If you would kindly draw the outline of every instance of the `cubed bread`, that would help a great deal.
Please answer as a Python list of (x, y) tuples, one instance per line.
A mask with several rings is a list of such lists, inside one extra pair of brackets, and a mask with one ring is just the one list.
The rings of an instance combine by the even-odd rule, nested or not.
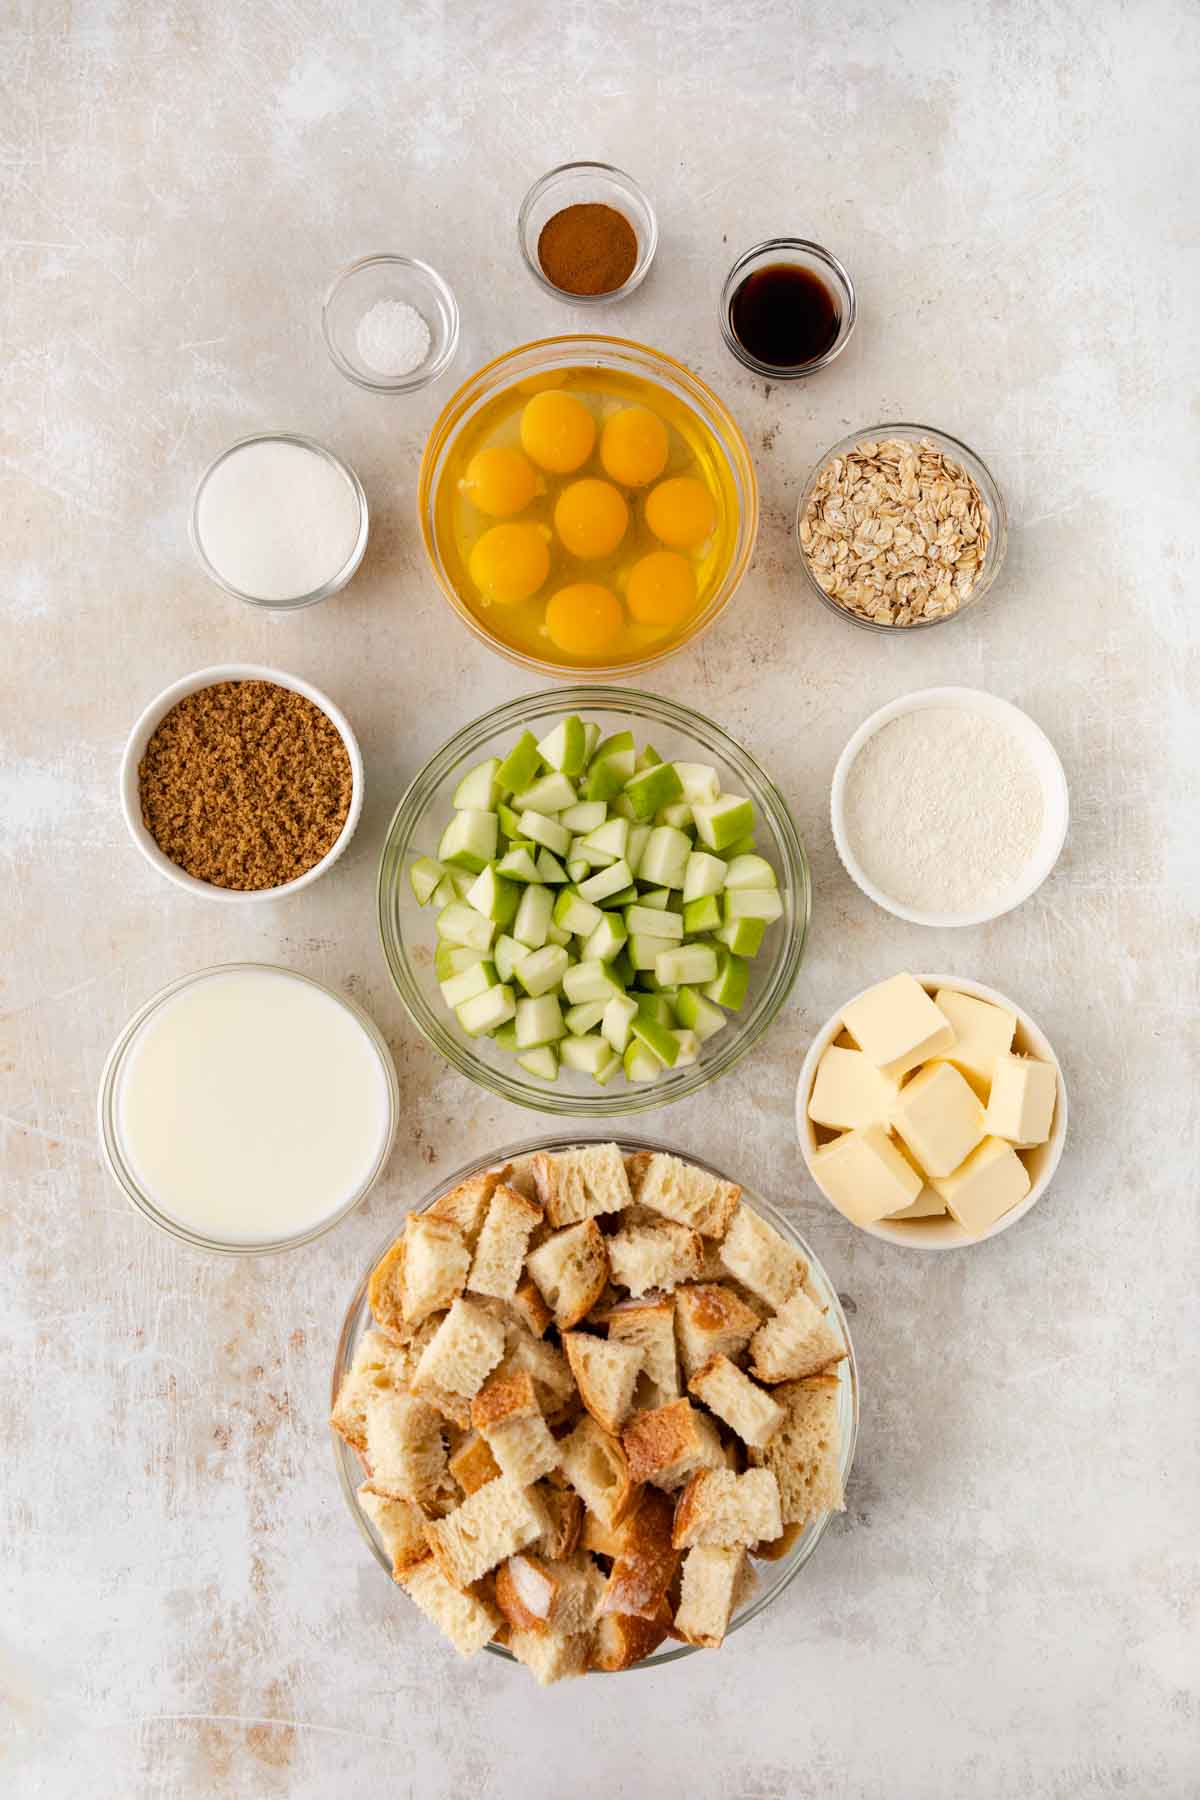
[(687, 1642), (702, 1647), (720, 1647), (727, 1632), (747, 1570), (747, 1558), (745, 1549), (698, 1546), (688, 1551), (684, 1560), (680, 1602), (674, 1618), (675, 1632)]
[(620, 1230), (607, 1239), (613, 1281), (637, 1298), (657, 1289), (672, 1290), (681, 1283), (696, 1279), (703, 1264), (703, 1242), (697, 1233), (679, 1225), (664, 1224), (654, 1227), (639, 1226)]
[(589, 1666), (595, 1670), (616, 1671), (628, 1668), (652, 1653), (665, 1639), (671, 1627), (671, 1613), (665, 1602), (656, 1620), (645, 1620), (628, 1615), (602, 1614), (598, 1617), (591, 1638)]
[(844, 1344), (824, 1313), (803, 1290), (797, 1289), (774, 1316), (759, 1327), (750, 1343), (751, 1368), (760, 1380), (772, 1383), (803, 1378), (841, 1360), (846, 1354)]
[(646, 1487), (635, 1511), (620, 1529), (620, 1542), (600, 1605), (600, 1611), (654, 1620), (659, 1616), (680, 1563), (679, 1554), (673, 1542), (674, 1503), (668, 1494)]
[(426, 1213), (409, 1215), (405, 1233), (405, 1246), (401, 1279), (401, 1306), (406, 1327), (415, 1328), (431, 1315), (446, 1309), (463, 1290), (471, 1264), (471, 1255), (461, 1231), (451, 1220)]
[(465, 1494), (472, 1494), (502, 1473), (485, 1439), (477, 1432), (468, 1433), (451, 1454), (448, 1461), (448, 1471)]
[(608, 1311), (604, 1318), (610, 1342), (621, 1342), (639, 1348), (643, 1354), (643, 1366), (653, 1390), (653, 1405), (660, 1405), (678, 1396), (680, 1391), (675, 1334), (675, 1300), (673, 1294), (651, 1300), (626, 1301)]
[(578, 1323), (597, 1301), (609, 1277), (609, 1260), (605, 1239), (593, 1217), (556, 1232), (527, 1256), (526, 1268), (550, 1310), (560, 1331), (569, 1330)]
[(587, 1672), (590, 1639), (588, 1634), (568, 1635), (549, 1630), (525, 1631), (512, 1629), (508, 1641), (508, 1647), (514, 1657), (530, 1670), (539, 1685), (546, 1686), (564, 1678), (582, 1675)]
[(517, 1295), (530, 1236), (543, 1215), (540, 1207), (507, 1185), (499, 1184), (490, 1198), (471, 1264), (468, 1285), (473, 1293), (511, 1300)]
[(553, 1320), (553, 1316), (536, 1285), (526, 1276), (519, 1282), (511, 1302), (512, 1309), (527, 1331), (535, 1338), (542, 1338)]
[(806, 1259), (744, 1201), (737, 1208), (721, 1246), (721, 1259), (728, 1270), (747, 1290), (777, 1310), (804, 1281), (807, 1271)]
[(501, 1166), (467, 1179), (435, 1201), (427, 1210), (427, 1215), (449, 1220), (459, 1229), (469, 1250), (474, 1250), (492, 1193), (508, 1174), (507, 1166)]
[(483, 1436), (503, 1475), (521, 1487), (529, 1487), (559, 1465), (558, 1447), (548, 1428), (537, 1401), (533, 1379), (526, 1369), (497, 1373), (489, 1378), (471, 1404), (472, 1427)]
[(641, 1183), (656, 1153), (649, 1151), (638, 1151), (625, 1156), (624, 1163), (627, 1180), (629, 1184), (632, 1201), (637, 1203)]
[(620, 1212), (629, 1204), (631, 1196), (623, 1159), (616, 1144), (589, 1145), (557, 1153), (539, 1153), (534, 1156), (533, 1166), (538, 1198), (551, 1225), (558, 1229), (595, 1216)]
[(741, 1188), (666, 1153), (653, 1154), (640, 1182), (637, 1196), (639, 1204), (710, 1239), (722, 1240), (741, 1197)]
[(491, 1639), (503, 1619), (498, 1610), (486, 1597), (468, 1589), (464, 1590), (450, 1580), (433, 1557), (427, 1557), (424, 1561), (406, 1570), (397, 1580), (426, 1617), (441, 1630), (461, 1656), (468, 1657), (482, 1649)]
[(527, 1370), (532, 1377), (540, 1408), (548, 1419), (558, 1418), (575, 1395), (575, 1383), (565, 1356), (555, 1344), (519, 1332), (510, 1337), (507, 1351), (501, 1367), (506, 1371)]
[(579, 1546), (585, 1514), (582, 1500), (572, 1488), (554, 1486), (548, 1480), (537, 1483), (536, 1492), (548, 1520), (547, 1529), (529, 1547), (531, 1552), (553, 1562), (563, 1560), (573, 1554)]
[(746, 1548), (760, 1541), (770, 1542), (783, 1531), (779, 1489), (773, 1471), (755, 1466), (738, 1475), (727, 1469), (701, 1471), (691, 1478), (679, 1499), (674, 1515), (673, 1542), (676, 1549), (689, 1549), (697, 1545)]
[(726, 1356), (715, 1356), (701, 1369), (697, 1369), (688, 1385), (697, 1398), (746, 1444), (760, 1450), (771, 1441), (786, 1417), (783, 1407)]
[(530, 1553), (521, 1553), (507, 1560), (496, 1573), (496, 1602), (515, 1630), (549, 1630), (569, 1636), (591, 1630), (604, 1589), (604, 1579), (589, 1555), (583, 1552), (556, 1562), (544, 1560)]
[(368, 1330), (360, 1340), (349, 1368), (342, 1382), (330, 1420), (332, 1427), (358, 1451), (366, 1452), (366, 1407), (376, 1393), (407, 1385), (407, 1359), (404, 1350), (378, 1330)]
[(614, 1558), (619, 1555), (623, 1544), (626, 1519), (616, 1526), (610, 1526), (589, 1510), (584, 1510), (580, 1541), (580, 1547), (596, 1555)]
[(446, 1452), (440, 1415), (424, 1401), (408, 1393), (386, 1390), (375, 1393), (368, 1405), (366, 1415), (366, 1455), (372, 1488), (384, 1497), (420, 1501), (434, 1497), (446, 1471)]
[(644, 1364), (643, 1350), (632, 1344), (598, 1337), (581, 1330), (562, 1334), (562, 1344), (585, 1408), (605, 1431), (617, 1434), (630, 1411), (638, 1376)]
[(834, 1374), (820, 1374), (775, 1388), (773, 1397), (784, 1406), (787, 1416), (765, 1449), (750, 1451), (751, 1462), (771, 1470), (776, 1476), (781, 1498), (781, 1515), (785, 1524), (804, 1524), (827, 1511), (844, 1509), (840, 1472), (840, 1438), (838, 1408), (839, 1377)]
[(457, 1298), (420, 1357), (410, 1381), (412, 1393), (430, 1398), (439, 1390), (471, 1400), (501, 1359), (506, 1349), (506, 1334), (504, 1324), (475, 1302)]
[(379, 1330), (398, 1344), (408, 1343), (416, 1328), (406, 1322), (403, 1309), (403, 1276), (406, 1247), (405, 1234), (401, 1233), (393, 1242), (373, 1270), (369, 1281), (368, 1298), (370, 1309)]
[(775, 1561), (780, 1560), (787, 1555), (803, 1532), (804, 1528), (801, 1524), (792, 1523), (784, 1526), (780, 1536), (768, 1542), (761, 1541), (752, 1547), (751, 1554), (757, 1560)]
[(431, 1551), (448, 1579), (461, 1587), (469, 1586), (506, 1558), (525, 1548), (546, 1530), (547, 1520), (536, 1493), (502, 1476), (466, 1498), (458, 1508), (443, 1519), (426, 1523), (426, 1536)]
[(704, 1283), (681, 1287), (675, 1294), (675, 1321), (680, 1358), (687, 1381), (714, 1356), (721, 1355), (733, 1360), (743, 1352), (761, 1323), (759, 1316), (725, 1284)]
[(719, 1433), (710, 1419), (691, 1405), (685, 1397), (660, 1408), (635, 1416), (623, 1433), (622, 1441), (628, 1461), (630, 1476), (634, 1484), (646, 1481), (668, 1492), (680, 1487), (699, 1469), (726, 1466)]
[(426, 1558), (429, 1554), (424, 1531), (425, 1515), (414, 1501), (394, 1497), (381, 1491), (369, 1481), (357, 1489), (357, 1499), (361, 1510), (370, 1521), (385, 1552), (391, 1558), (393, 1578), (398, 1580), (405, 1571)]
[(616, 1527), (628, 1515), (639, 1496), (621, 1440), (603, 1430), (589, 1414), (585, 1414), (569, 1435), (559, 1441), (559, 1466), (587, 1509), (609, 1528)]

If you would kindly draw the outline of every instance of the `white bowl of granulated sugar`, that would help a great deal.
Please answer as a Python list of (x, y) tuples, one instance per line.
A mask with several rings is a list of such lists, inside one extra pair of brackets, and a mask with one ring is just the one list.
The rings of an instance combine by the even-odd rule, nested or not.
[(1069, 812), (1067, 783), (1060, 759), (1049, 739), (1027, 714), (999, 696), (966, 687), (935, 687), (911, 693), (877, 710), (852, 735), (836, 765), (831, 790), (831, 822), (838, 855), (855, 884), (880, 907), (909, 922), (938, 928), (984, 924), (1012, 910), (1033, 895), (1055, 865), (1067, 834)]

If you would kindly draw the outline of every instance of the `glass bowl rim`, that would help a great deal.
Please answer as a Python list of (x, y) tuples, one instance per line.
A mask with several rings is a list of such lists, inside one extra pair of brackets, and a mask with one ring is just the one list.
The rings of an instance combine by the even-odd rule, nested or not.
[[(634, 689), (584, 685), (519, 696), (470, 721), (443, 744), (413, 777), (395, 808), (385, 834), (376, 887), (378, 928), (384, 959), (401, 1002), (424, 1039), (460, 1074), (509, 1102), (558, 1117), (585, 1119), (609, 1118), (652, 1111), (692, 1095), (730, 1071), (766, 1034), (791, 993), (806, 946), (812, 911), (812, 885), (807, 856), (784, 795), (754, 756), (717, 724), (675, 700)], [(676, 1088), (662, 1082), (615, 1091), (558, 1096), (549, 1086), (490, 1067), (459, 1042), (431, 1005), (426, 1019), (424, 994), (411, 973), (402, 932), (390, 930), (388, 867), (404, 855), (398, 833), (407, 841), (428, 812), (433, 790), (489, 738), (534, 719), (588, 708), (626, 710), (685, 734), (707, 748), (704, 732), (714, 736), (723, 759), (751, 779), (756, 806), (763, 803), (780, 842), (785, 878), (794, 897), (795, 921), (791, 936), (778, 950), (758, 1011), (740, 1032), (735, 1014), (728, 1049), (708, 1063), (701, 1059), (687, 1070)], [(404, 880), (400, 867), (393, 879)]]
[[(525, 1138), (475, 1158), (433, 1184), (407, 1212), (426, 1210), (438, 1197), (475, 1173), (540, 1149), (552, 1152), (591, 1142), (616, 1142), (624, 1154), (644, 1150), (678, 1155), (724, 1180), (734, 1179), (704, 1157), (663, 1141), (620, 1133), (614, 1138), (565, 1133), (548, 1137), (544, 1134)], [(839, 1471), (843, 1492), (854, 1466), (860, 1422), (859, 1374), (856, 1355), (846, 1315), (832, 1278), (792, 1220), (753, 1186), (741, 1190), (751, 1196), (751, 1202), (816, 1268), (830, 1296), (830, 1306), (847, 1351), (839, 1366), (839, 1383), (845, 1380), (850, 1396), (850, 1425), (840, 1447)], [(835, 1514), (821, 1514), (811, 1538), (804, 1542), (807, 1529), (784, 1559), (778, 1581), (757, 1596), (730, 1622), (727, 1639), (770, 1607), (783, 1594), (814, 1555)], [(345, 1311), (335, 1347), (331, 1386), (331, 1409), (335, 1402), (347, 1364), (346, 1351), (355, 1321), (365, 1307), (371, 1273), (397, 1235), (393, 1228), (378, 1248), (360, 1278)], [(390, 1569), (359, 1509), (346, 1467), (346, 1454), (355, 1454), (339, 1435), (331, 1431), (332, 1449), (339, 1485), (349, 1510), (378, 1563), (390, 1577)], [(661, 1667), (696, 1653), (701, 1646), (672, 1642), (670, 1650), (658, 1650), (624, 1670), (588, 1672), (624, 1674)], [(512, 1663), (516, 1660), (504, 1646), (488, 1642), (486, 1652)]]
[[(517, 221), (518, 242), (525, 268), (545, 293), (562, 302), (587, 308), (611, 304), (630, 296), (644, 281), (656, 254), (659, 238), (657, 213), (647, 193), (637, 179), (616, 165), (592, 159), (578, 159), (561, 164), (547, 171), (530, 185), (519, 207)], [(638, 258), (627, 280), (618, 288), (601, 294), (579, 295), (557, 287), (546, 277), (529, 251), (526, 241), (528, 218), (535, 204), (556, 179), (577, 174), (593, 174), (609, 178), (615, 186), (625, 185), (633, 193), (649, 220), (650, 227), (644, 248), (640, 236)]]
[[(385, 1037), (370, 1015), (353, 1000), (313, 976), (281, 965), (252, 960), (241, 960), (208, 966), (173, 979), (143, 1002), (121, 1028), (106, 1057), (97, 1092), (97, 1125), (102, 1159), (108, 1172), (134, 1209), (158, 1229), (195, 1250), (236, 1258), (254, 1258), (296, 1249), (324, 1235), (357, 1208), (371, 1191), (390, 1158), (399, 1121), (401, 1095), (393, 1057)], [(388, 1095), (388, 1126), (378, 1154), (358, 1191), (337, 1211), (310, 1228), (289, 1237), (260, 1242), (234, 1243), (196, 1233), (160, 1208), (139, 1183), (122, 1150), (116, 1120), (117, 1089), (126, 1058), (143, 1025), (176, 993), (217, 975), (254, 971), (282, 975), (315, 987), (339, 1004), (363, 1027), (378, 1056)]]
[[(476, 369), (445, 402), (426, 439), (418, 471), (416, 506), (423, 547), (437, 587), (462, 624), (491, 652), (532, 673), (570, 682), (616, 680), (646, 671), (700, 641), (725, 612), (749, 570), (758, 537), (760, 506), (757, 473), (746, 436), (723, 400), (703, 378), (675, 356), (635, 340), (598, 332), (576, 332), (535, 339), (504, 351)], [(735, 554), (716, 595), (685, 636), (634, 661), (592, 668), (534, 657), (492, 636), (463, 602), (442, 568), (431, 517), (436, 495), (430, 467), (456, 434), (471, 403), (506, 365), (530, 354), (553, 364), (550, 353), (562, 347), (596, 346), (602, 357), (608, 350), (647, 359), (687, 392), (694, 411), (696, 396), (716, 421), (730, 449), (720, 446), (729, 470), (741, 490), (740, 551)]]
[[(365, 552), (369, 533), (369, 511), (367, 497), (361, 481), (352, 466), (323, 442), (301, 433), (275, 430), (264, 430), (236, 439), (208, 463), (197, 482), (189, 518), (189, 540), (203, 571), (218, 587), (239, 600), (263, 611), (280, 613), (300, 610), (333, 596), (347, 585), (359, 568)], [(355, 542), (343, 567), (317, 588), (305, 594), (285, 599), (267, 599), (247, 593), (228, 581), (211, 562), (203, 546), (198, 519), (201, 498), (208, 482), (219, 466), (240, 450), (260, 442), (280, 442), (300, 446), (318, 454), (337, 468), (349, 484), (359, 507), (359, 525)]]
[[(438, 271), (421, 259), (391, 252), (376, 252), (361, 257), (346, 266), (331, 280), (324, 297), (321, 314), (322, 334), (331, 359), (342, 374), (365, 391), (394, 394), (418, 392), (434, 382), (448, 367), (457, 349), (460, 337), (461, 317), (457, 299), (450, 285)], [(338, 294), (365, 269), (380, 265), (416, 270), (426, 279), (445, 305), (450, 321), (445, 343), (437, 356), (421, 364), (407, 375), (370, 379), (349, 363), (335, 339), (331, 325), (331, 309)]]
[[(743, 366), (772, 380), (801, 380), (828, 366), (847, 347), (857, 322), (857, 296), (853, 281), (846, 267), (835, 254), (814, 240), (786, 236), (766, 239), (743, 252), (732, 265), (721, 290), (719, 320), (722, 337), (726, 347)], [(731, 327), (730, 309), (738, 281), (749, 264), (765, 253), (800, 252), (825, 265), (832, 273), (844, 304), (843, 318), (833, 342), (821, 356), (797, 366), (774, 365), (758, 359), (742, 345)]]
[[(865, 630), (881, 634), (907, 634), (951, 623), (961, 618), (989, 594), (1003, 568), (1008, 546), (1008, 513), (1002, 491), (988, 464), (970, 445), (942, 429), (913, 421), (893, 420), (855, 430), (821, 453), (807, 477), (797, 505), (792, 532), (804, 577), (821, 602), (837, 616)], [(830, 461), (854, 448), (859, 442), (891, 432), (931, 438), (937, 446), (966, 459), (963, 465), (975, 481), (992, 513), (993, 529), (984, 570), (967, 600), (953, 612), (901, 626), (862, 618), (829, 596), (816, 580), (800, 539), (800, 527), (820, 474)]]

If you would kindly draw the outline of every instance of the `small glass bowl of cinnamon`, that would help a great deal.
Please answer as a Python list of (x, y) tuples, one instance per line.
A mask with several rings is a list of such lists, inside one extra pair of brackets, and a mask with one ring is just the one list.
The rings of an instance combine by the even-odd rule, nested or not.
[(632, 177), (607, 163), (575, 162), (558, 166), (541, 177), (527, 192), (518, 214), (518, 235), (524, 263), (539, 287), (556, 298), (586, 307), (624, 300), (644, 281), (659, 242), (657, 218), (648, 196)]

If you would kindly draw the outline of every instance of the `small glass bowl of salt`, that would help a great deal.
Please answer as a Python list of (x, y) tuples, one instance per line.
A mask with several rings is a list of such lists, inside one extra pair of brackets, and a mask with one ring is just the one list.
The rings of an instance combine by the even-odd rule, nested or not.
[(322, 310), (322, 326), (330, 357), (343, 374), (359, 386), (377, 393), (413, 393), (423, 388), (443, 373), (456, 352), (459, 336), (459, 310), (452, 290), (437, 272), (421, 261), (390, 253), (362, 257), (339, 274), (328, 290)]

